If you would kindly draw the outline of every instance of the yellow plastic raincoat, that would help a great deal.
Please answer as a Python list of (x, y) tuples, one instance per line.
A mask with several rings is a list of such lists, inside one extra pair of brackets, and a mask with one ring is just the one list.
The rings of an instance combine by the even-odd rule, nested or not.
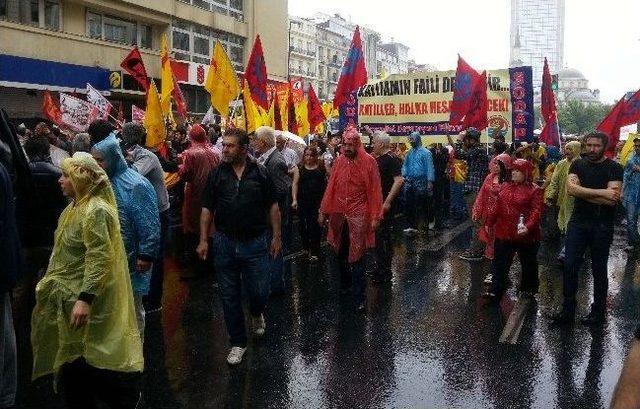
[[(76, 193), (75, 199), (61, 214), (55, 236), (54, 248), (46, 274), (36, 287), (36, 305), (32, 314), (33, 379), (52, 373), (57, 374), (63, 364), (83, 356), (88, 364), (97, 368), (123, 372), (141, 372), (144, 366), (142, 346), (135, 316), (131, 285), (127, 265), (127, 259), (121, 235), (115, 199), (108, 177), (93, 158), (85, 154), (64, 160), (62, 164), (63, 173), (70, 178)], [(70, 324), (70, 314), (81, 292), (94, 295), (87, 324), (79, 329), (71, 329)]]
[(560, 232), (565, 233), (574, 208), (574, 198), (568, 195), (566, 189), (566, 184), (568, 176), (568, 172), (571, 164), (575, 159), (579, 158), (581, 147), (581, 142), (573, 141), (566, 144), (565, 149), (569, 151), (568, 157), (559, 161), (556, 165), (550, 183), (545, 190), (545, 202), (558, 205), (558, 213), (557, 221)]

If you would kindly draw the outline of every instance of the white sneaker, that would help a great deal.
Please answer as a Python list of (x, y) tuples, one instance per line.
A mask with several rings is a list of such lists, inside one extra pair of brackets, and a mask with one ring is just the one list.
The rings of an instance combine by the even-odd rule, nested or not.
[(236, 365), (242, 362), (243, 356), (246, 350), (246, 347), (241, 347), (235, 346), (233, 347), (232, 347), (227, 357), (227, 361), (229, 365)]
[(253, 331), (256, 336), (261, 337), (265, 334), (266, 323), (265, 322), (264, 317), (261, 313), (261, 315), (257, 317), (252, 317), (252, 325)]
[(487, 284), (491, 284), (493, 283), (493, 279), (492, 274), (487, 274), (487, 275), (484, 280), (484, 283)]
[(403, 230), (403, 233), (407, 236), (415, 236), (417, 232), (417, 230), (413, 228), (407, 228)]

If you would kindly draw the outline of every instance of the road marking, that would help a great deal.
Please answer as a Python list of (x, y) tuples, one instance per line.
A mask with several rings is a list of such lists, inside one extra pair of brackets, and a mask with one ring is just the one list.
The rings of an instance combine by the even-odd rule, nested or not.
[(528, 308), (531, 303), (530, 297), (525, 299), (518, 299), (509, 317), (499, 340), (500, 343), (516, 344), (518, 340), (521, 329), (522, 329)]

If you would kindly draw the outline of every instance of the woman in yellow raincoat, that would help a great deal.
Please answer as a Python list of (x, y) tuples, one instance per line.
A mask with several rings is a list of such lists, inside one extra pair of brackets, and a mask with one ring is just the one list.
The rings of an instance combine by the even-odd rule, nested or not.
[(115, 199), (108, 177), (93, 158), (85, 153), (63, 161), (60, 182), (63, 191), (72, 201), (60, 216), (53, 251), (46, 274), (36, 287), (36, 305), (32, 314), (33, 379), (53, 373), (62, 383), (69, 408), (94, 408), (98, 400), (113, 408), (134, 408), (140, 396), (138, 382), (143, 366), (142, 346), (136, 322), (132, 292)]

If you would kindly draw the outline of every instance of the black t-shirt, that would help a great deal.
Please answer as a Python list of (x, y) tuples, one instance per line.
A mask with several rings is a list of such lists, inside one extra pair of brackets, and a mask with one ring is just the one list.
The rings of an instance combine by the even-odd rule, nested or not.
[(298, 202), (300, 207), (317, 210), (320, 206), (321, 201), (325, 191), (327, 183), (325, 170), (319, 167), (315, 169), (308, 169), (303, 165), (299, 165), (300, 175), (298, 193)]
[[(576, 174), (582, 187), (594, 189), (605, 189), (610, 181), (623, 181), (623, 169), (621, 165), (610, 159), (606, 159), (598, 163), (590, 161), (585, 158), (576, 160), (572, 163), (569, 170), (569, 174)], [(583, 199), (576, 197), (571, 221), (581, 222), (602, 221), (608, 223), (613, 223), (615, 216), (615, 206), (602, 205), (591, 203)]]
[(252, 158), (248, 158), (242, 177), (238, 179), (231, 164), (222, 162), (210, 175), (202, 197), (202, 206), (213, 212), (216, 230), (237, 240), (248, 240), (256, 237), (265, 232), (269, 227), (269, 211), (272, 204), (277, 202), (277, 192), (271, 179), (268, 175), (265, 167), (256, 163)]
[(381, 180), (382, 188), (383, 200), (387, 197), (392, 187), (395, 177), (401, 176), (402, 163), (399, 158), (390, 152), (388, 152), (376, 158), (379, 170)]

